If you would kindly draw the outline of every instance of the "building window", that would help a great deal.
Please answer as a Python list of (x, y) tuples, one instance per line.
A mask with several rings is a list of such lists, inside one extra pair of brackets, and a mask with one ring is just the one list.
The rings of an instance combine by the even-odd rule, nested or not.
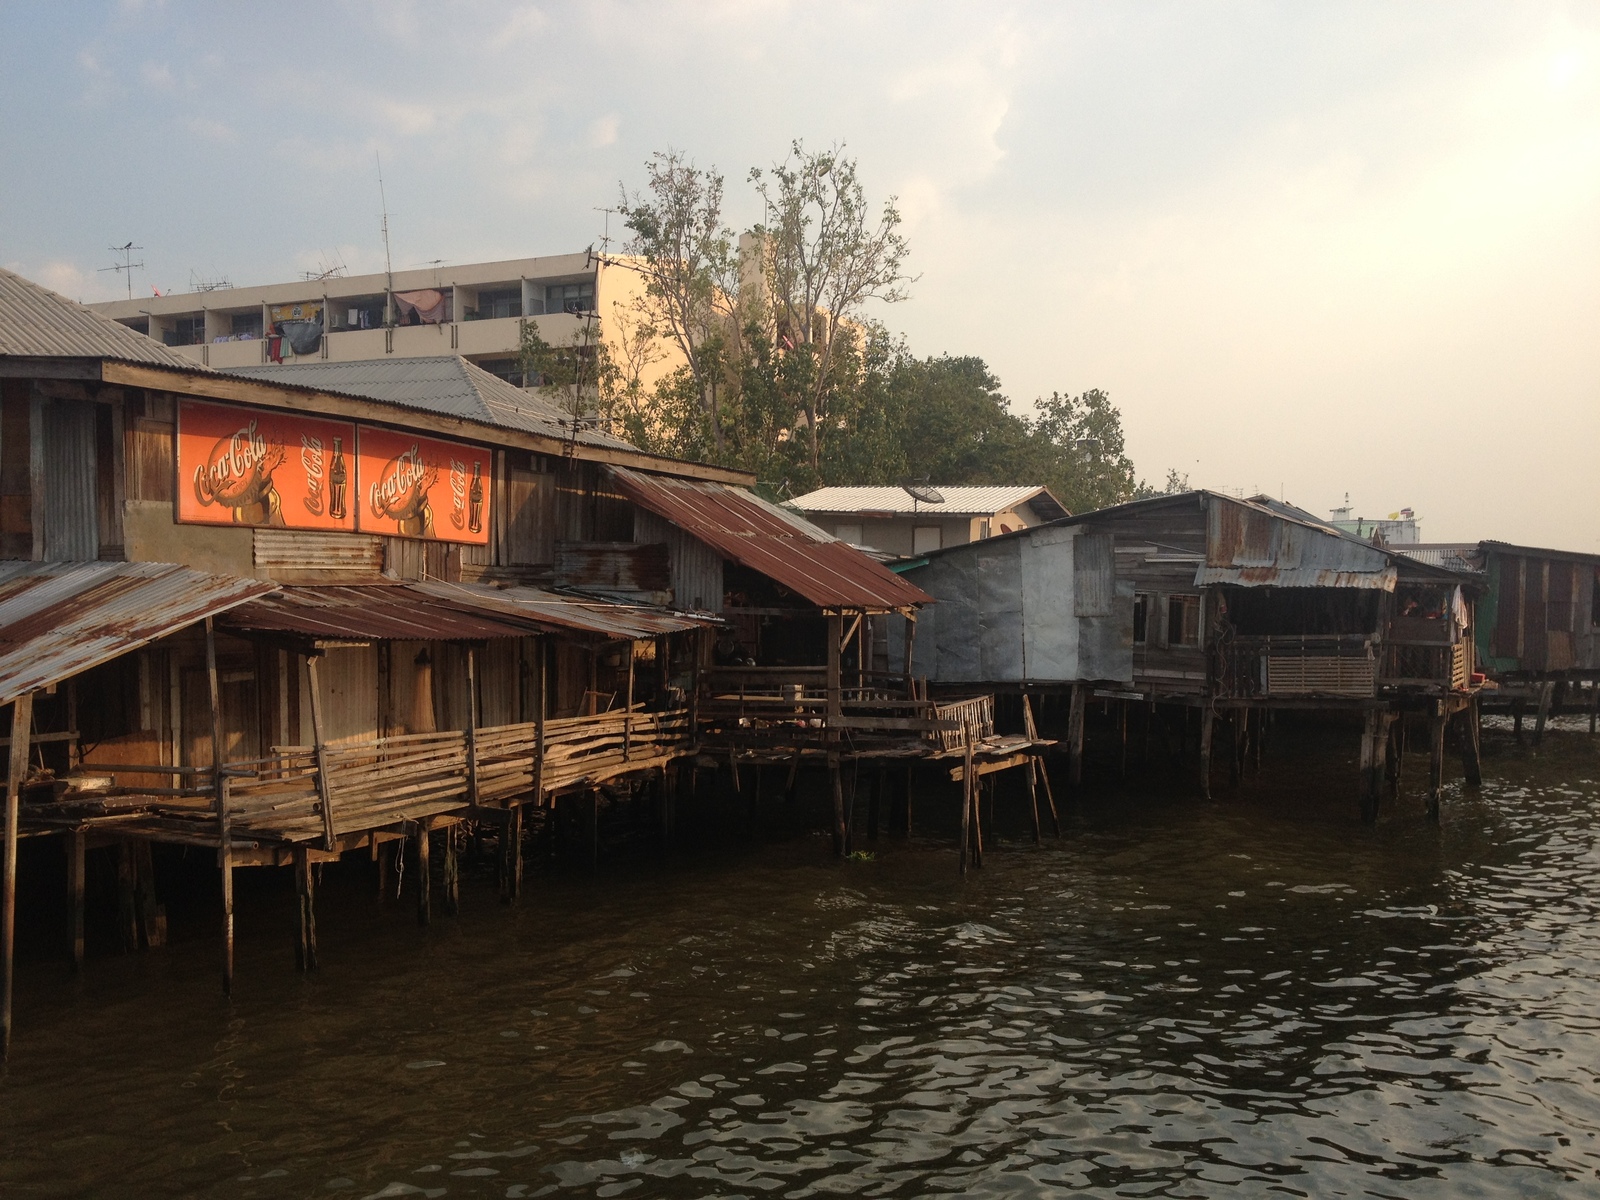
[(205, 314), (175, 316), (173, 329), (163, 332), (163, 342), (169, 346), (182, 346), (200, 344), (205, 340)]
[(263, 318), (260, 310), (250, 313), (236, 314), (231, 317), (230, 330), (233, 337), (237, 339), (249, 339), (260, 338), (263, 334)]
[(854, 546), (861, 546), (863, 542), (863, 527), (859, 524), (837, 524), (835, 528), (836, 537)]
[(488, 319), (519, 318), (523, 316), (523, 302), (521, 286), (515, 288), (488, 290), (480, 290), (478, 294), (478, 305), (473, 319)]
[(520, 360), (516, 358), (499, 358), (475, 361), (474, 365), (519, 388), (527, 385)]
[(1133, 641), (1135, 645), (1145, 645), (1147, 641), (1147, 630), (1149, 603), (1150, 597), (1143, 593), (1136, 593), (1134, 597), (1133, 610)]
[(940, 550), (942, 543), (941, 528), (937, 526), (916, 526), (913, 532), (913, 553), (918, 555)]
[(594, 301), (595, 291), (593, 282), (551, 285), (546, 288), (546, 313), (578, 313), (594, 311)]
[(989, 519), (985, 518), (978, 521), (978, 540), (987, 539), (991, 534), (991, 527)]
[(1172, 646), (1198, 647), (1200, 643), (1200, 596), (1173, 596), (1168, 599), (1168, 644)]

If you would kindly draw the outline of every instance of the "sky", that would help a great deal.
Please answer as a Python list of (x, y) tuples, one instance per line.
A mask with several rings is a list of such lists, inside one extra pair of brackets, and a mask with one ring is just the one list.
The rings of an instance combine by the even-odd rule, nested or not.
[(124, 295), (109, 246), (137, 243), (135, 293), (225, 278), (236, 285), (276, 282), (341, 262), (354, 273), (382, 268), (377, 158), (381, 157), (396, 268), (561, 253), (600, 242), (621, 187), (640, 188), (649, 153), (672, 147), (726, 174), (731, 223), (756, 220), (747, 172), (782, 158), (791, 140), (847, 147), (874, 203), (897, 197), (917, 279), (906, 302), (874, 312), (921, 354), (974, 354), (989, 362), (1019, 412), (1043, 394), (1103, 388), (1120, 408), (1137, 472), (1159, 484), (1173, 467), (1197, 486), (1275, 494), (1320, 514), (1344, 499), (1369, 518), (1414, 507), (1428, 541), (1495, 539), (1600, 551), (1600, 3), (1472, 2), (870, 4), (829, 2), (477, 4), (406, 2), (232, 5), (125, 2), (0, 5), (0, 264), (83, 301)]

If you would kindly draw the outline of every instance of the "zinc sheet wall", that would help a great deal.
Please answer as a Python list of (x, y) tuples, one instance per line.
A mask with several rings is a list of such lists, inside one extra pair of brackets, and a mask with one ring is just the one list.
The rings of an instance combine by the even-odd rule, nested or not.
[[(1132, 682), (1132, 584), (1117, 579), (1111, 537), (1076, 526), (1043, 528), (1022, 536), (981, 542), (933, 557), (927, 565), (906, 573), (909, 580), (938, 598), (919, 615), (912, 670), (937, 682), (1037, 684), (1082, 681)], [(897, 623), (891, 636), (890, 661), (897, 663), (903, 651), (903, 623)]]
[(36, 409), (41, 423), (36, 472), (44, 510), (39, 514), (42, 554), (44, 561), (97, 561), (99, 554), (99, 519), (97, 497), (96, 430), (94, 409), (90, 403), (67, 400), (38, 400)]
[(684, 610), (720, 612), (723, 606), (723, 560), (717, 552), (660, 516), (637, 507), (634, 511), (633, 541), (641, 544), (664, 543), (668, 547), (669, 567), (674, 607)]

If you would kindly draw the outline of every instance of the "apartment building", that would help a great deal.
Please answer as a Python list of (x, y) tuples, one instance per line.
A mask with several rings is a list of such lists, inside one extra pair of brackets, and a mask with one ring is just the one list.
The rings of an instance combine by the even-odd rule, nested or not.
[[(595, 322), (594, 335), (609, 342), (621, 337), (621, 313), (642, 285), (625, 263), (604, 262), (584, 251), (569, 254), (287, 282), (247, 287), (231, 287), (107, 302), (89, 306), (197, 363), (217, 369), (296, 361), (343, 362), (456, 354), (521, 387), (525, 384), (518, 361), (522, 322), (531, 318), (547, 342), (568, 343), (586, 322)], [(664, 358), (654, 364), (656, 376), (671, 369)]]

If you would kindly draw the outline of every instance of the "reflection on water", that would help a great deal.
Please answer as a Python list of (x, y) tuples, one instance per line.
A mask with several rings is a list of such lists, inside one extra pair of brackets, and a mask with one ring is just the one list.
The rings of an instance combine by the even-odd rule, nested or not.
[(1428, 824), (1414, 799), (1363, 830), (1344, 776), (1318, 791), (1293, 762), (1219, 804), (1123, 797), (1078, 810), (1063, 843), (1006, 848), (961, 886), (947, 845), (883, 841), (876, 861), (834, 865), (814, 839), (584, 878), (541, 879), (517, 910), (499, 908), (487, 886), (466, 891), (463, 916), (418, 933), (403, 909), (375, 907), (361, 871), (329, 876), (322, 900), (323, 971), (303, 981), (289, 967), (287, 908), (245, 918), (236, 1001), (216, 996), (208, 942), (93, 964), (85, 983), (69, 986), (49, 964), (24, 971), (16, 1058), (1, 1091), (0, 1180), (9, 1194), (208, 1194), (238, 1196), (589, 1196), (1032, 1195), (1071, 1189), (1123, 1196), (1539, 1196), (1600, 1190), (1600, 856), (1600, 755), (1586, 736), (1562, 734), (1535, 757), (1496, 740), (1482, 793), (1449, 792), (1442, 829)]

